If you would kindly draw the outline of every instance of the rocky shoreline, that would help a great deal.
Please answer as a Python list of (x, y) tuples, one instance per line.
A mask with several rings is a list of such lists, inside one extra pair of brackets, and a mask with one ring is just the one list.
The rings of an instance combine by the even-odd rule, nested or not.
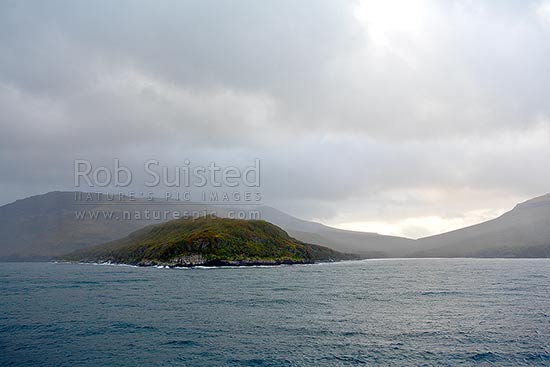
[(235, 266), (270, 266), (287, 265), (312, 264), (316, 261), (283, 259), (254, 259), (232, 260), (208, 259), (199, 254), (180, 256), (167, 261), (151, 260), (143, 260), (135, 263), (119, 262), (109, 258), (99, 259), (83, 259), (77, 263), (111, 264), (116, 265), (127, 265), (143, 267), (167, 267), (171, 268), (184, 267), (192, 267), (203, 266), (212, 267)]

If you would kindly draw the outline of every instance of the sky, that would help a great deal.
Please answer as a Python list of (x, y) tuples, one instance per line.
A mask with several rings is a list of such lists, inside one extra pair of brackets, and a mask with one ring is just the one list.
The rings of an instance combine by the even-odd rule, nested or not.
[(187, 160), (197, 164), (217, 163), (244, 167), (260, 159), (262, 202), (299, 217), (342, 228), (417, 238), (485, 221), (513, 208), (519, 202), (550, 192), (550, 0), (472, 0), (236, 1), (16, 1), (5, 0), (0, 6), (0, 204), (53, 190), (74, 190), (74, 160), (84, 158), (96, 165), (111, 164), (114, 158), (133, 168), (152, 158), (172, 167)]

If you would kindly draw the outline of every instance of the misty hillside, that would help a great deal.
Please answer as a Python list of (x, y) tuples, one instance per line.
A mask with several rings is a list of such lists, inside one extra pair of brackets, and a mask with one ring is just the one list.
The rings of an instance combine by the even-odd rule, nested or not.
[(550, 257), (550, 195), (545, 195), (517, 205), (514, 209), (495, 219), (473, 226), (438, 235), (432, 236), (418, 240), (416, 246), (418, 250), (412, 255), (424, 257)]
[[(0, 207), (0, 258), (7, 260), (17, 260), (46, 259), (80, 249), (121, 238), (142, 227), (166, 221), (162, 219), (120, 220), (106, 219), (100, 215), (97, 219), (77, 219), (75, 212), (88, 211), (105, 211), (112, 212), (113, 218), (121, 218), (124, 211), (142, 211), (146, 209), (162, 211), (166, 209), (184, 211), (204, 211), (205, 205), (173, 202), (167, 207), (165, 202), (148, 202), (142, 199), (132, 202), (108, 201), (103, 198), (87, 203), (75, 200), (75, 192), (51, 192), (46, 194), (29, 197)], [(261, 211), (261, 218), (281, 227), (292, 236), (303, 242), (326, 246), (342, 252), (351, 252), (374, 257), (398, 256), (412, 240), (395, 237), (334, 229), (317, 223), (300, 220), (272, 208), (263, 206), (253, 209)], [(230, 208), (208, 206), (209, 210), (215, 210), (219, 216), (224, 217)]]
[[(417, 240), (336, 229), (317, 223), (298, 219), (273, 208), (265, 206), (250, 208), (261, 212), (261, 218), (282, 228), (295, 238), (303, 242), (325, 246), (341, 252), (354, 253), (367, 257), (550, 257), (550, 195), (546, 195), (518, 205), (512, 210), (497, 218), (474, 226)], [(97, 219), (77, 219), (75, 211), (112, 211), (113, 217), (120, 218), (124, 211), (167, 210), (166, 202), (147, 202), (142, 199), (130, 203), (126, 202), (99, 200), (83, 205), (75, 200), (75, 192), (51, 192), (46, 194), (34, 196), (0, 207), (0, 259), (9, 260), (47, 259), (76, 250), (119, 239), (142, 227), (167, 221), (162, 219), (120, 220), (106, 219), (100, 215)], [(172, 202), (168, 209), (172, 210), (204, 212), (205, 205)], [(233, 208), (208, 206), (209, 210), (215, 210), (218, 216), (223, 217)]]
[(381, 235), (374, 233), (362, 232), (343, 230), (323, 225), (319, 223), (307, 221), (296, 218), (270, 207), (261, 207), (262, 218), (283, 228), (292, 236), (304, 242), (324, 245), (342, 251), (360, 254), (371, 257), (393, 257), (402, 256), (411, 251), (415, 244), (414, 240), (400, 237)]
[[(80, 200), (75, 200), (75, 192), (51, 192), (46, 194), (29, 197), (0, 207), (0, 258), (9, 259), (22, 259), (26, 260), (48, 258), (75, 250), (117, 239), (149, 224), (160, 223), (156, 220), (117, 220), (107, 219), (100, 215), (95, 219), (77, 219), (75, 212), (104, 210), (113, 212), (113, 217), (122, 217), (122, 210), (145, 210), (164, 209), (158, 205), (150, 205), (142, 200), (131, 203), (109, 202), (103, 198), (83, 204)], [(191, 206), (186, 206), (186, 210), (193, 210)]]

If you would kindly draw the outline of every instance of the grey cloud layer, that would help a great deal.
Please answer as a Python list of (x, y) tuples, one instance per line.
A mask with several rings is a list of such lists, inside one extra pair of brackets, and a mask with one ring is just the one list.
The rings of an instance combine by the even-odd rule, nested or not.
[[(1, 182), (6, 187), (2, 202), (47, 188), (71, 188), (72, 159), (82, 157), (104, 162), (115, 156), (137, 165), (152, 156), (178, 165), (185, 157), (198, 161), (226, 159), (245, 163), (259, 156), (264, 162), (264, 189), (266, 201), (306, 217), (331, 218), (345, 211), (358, 220), (434, 214), (434, 206), (414, 203), (434, 196), (415, 196), (419, 191), (437, 193), (439, 216), (482, 207), (476, 193), (468, 206), (454, 205), (452, 191), (466, 189), (495, 196), (508, 195), (511, 200), (546, 192), (550, 176), (544, 168), (549, 157), (550, 75), (550, 18), (547, 3), (540, 1), (456, 1), (445, 2), (417, 1), (418, 14), (402, 14), (399, 0), (380, 9), (382, 2), (330, 1), (279, 2), (235, 1), (116, 2), (5, 2), (0, 5), (0, 154)], [(388, 9), (407, 26), (410, 17), (419, 16), (414, 29), (387, 22)], [(400, 202), (389, 215), (376, 197)]]

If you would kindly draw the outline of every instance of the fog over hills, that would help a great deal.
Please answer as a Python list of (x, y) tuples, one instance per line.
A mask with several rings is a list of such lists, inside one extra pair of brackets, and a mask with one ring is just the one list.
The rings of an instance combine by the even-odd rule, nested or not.
[(350, 252), (375, 257), (402, 256), (409, 252), (414, 245), (414, 240), (393, 236), (380, 235), (375, 233), (359, 232), (339, 229), (323, 225), (315, 222), (307, 221), (296, 218), (270, 207), (261, 207), (262, 218), (283, 228), (290, 234), (296, 238), (308, 243), (321, 244), (345, 252)]
[[(300, 241), (329, 247), (342, 252), (354, 253), (369, 257), (550, 257), (550, 195), (545, 195), (517, 205), (514, 209), (495, 219), (470, 227), (430, 237), (414, 240), (398, 237), (337, 229), (313, 222), (299, 219), (267, 206), (253, 207), (247, 210), (260, 211), (261, 218), (278, 226)], [(30, 197), (0, 207), (0, 260), (42, 260), (80, 249), (118, 239), (146, 225), (163, 222), (174, 218), (156, 218), (152, 217), (127, 220), (123, 219), (125, 212), (163, 212), (167, 210), (201, 214), (214, 211), (218, 216), (225, 217), (234, 209), (229, 206), (206, 206), (202, 204), (158, 201), (149, 202), (144, 199), (137, 199), (131, 202), (110, 201), (103, 197), (85, 203), (75, 200), (75, 192), (52, 192)], [(100, 211), (97, 218), (78, 218), (76, 212)], [(111, 217), (102, 216), (102, 212), (111, 213)]]
[[(147, 224), (147, 221), (116, 221), (104, 219), (101, 215), (97, 220), (77, 220), (75, 212), (79, 210), (95, 210), (107, 205), (103, 202), (97, 202), (92, 205), (82, 206), (74, 200), (74, 193), (68, 192), (51, 192), (46, 194), (29, 197), (0, 207), (0, 257), (31, 259), (46, 258), (85, 247), (115, 239)], [(107, 208), (118, 210), (111, 205)]]
[[(46, 194), (29, 197), (0, 207), (0, 257), (6, 259), (45, 259), (72, 251), (118, 239), (144, 226), (169, 220), (174, 218), (146, 218), (123, 220), (124, 212), (153, 212), (176, 211), (202, 215), (213, 212), (224, 218), (230, 212), (241, 208), (214, 206), (194, 203), (159, 200), (151, 203), (145, 199), (136, 199), (132, 202), (110, 201), (103, 195), (98, 200), (96, 194), (91, 194), (94, 198), (88, 203), (76, 198), (75, 192), (51, 192)], [(270, 207), (249, 207), (249, 211), (260, 211), (260, 218), (279, 226), (301, 241), (327, 246), (343, 252), (351, 252), (367, 256), (377, 257), (398, 256), (412, 240), (396, 237), (340, 230), (317, 223), (298, 219)], [(77, 218), (76, 213), (84, 212), (99, 212), (97, 218)], [(103, 212), (112, 214), (107, 218), (103, 216)]]

